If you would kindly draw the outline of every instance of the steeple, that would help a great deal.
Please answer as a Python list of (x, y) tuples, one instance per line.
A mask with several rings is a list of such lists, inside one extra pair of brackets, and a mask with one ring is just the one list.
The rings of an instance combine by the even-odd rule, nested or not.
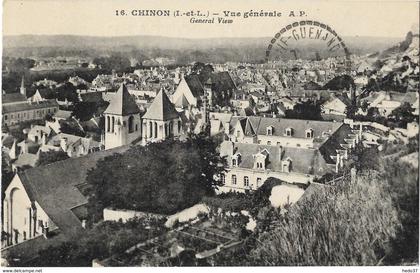
[(140, 112), (140, 110), (137, 105), (135, 101), (131, 96), (128, 91), (124, 83), (123, 83), (118, 90), (113, 96), (108, 107), (107, 108), (104, 113), (107, 114), (120, 115), (124, 116), (132, 114), (136, 114)]
[(9, 152), (9, 156), (12, 160), (17, 158), (18, 157), (17, 148), (17, 143), (15, 139), (14, 141), (11, 148)]
[(24, 79), (24, 76), (22, 76), (21, 84), (20, 89), (20, 93), (26, 97), (26, 91)]
[(147, 119), (160, 120), (164, 121), (174, 119), (179, 117), (179, 115), (174, 106), (169, 99), (163, 89), (161, 89), (153, 101), (149, 108), (148, 108), (146, 113), (143, 117), (143, 119)]

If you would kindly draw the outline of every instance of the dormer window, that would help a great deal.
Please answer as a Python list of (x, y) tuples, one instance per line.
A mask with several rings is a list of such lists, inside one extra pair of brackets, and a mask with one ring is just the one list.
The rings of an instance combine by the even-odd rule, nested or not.
[(269, 154), (267, 150), (265, 149), (259, 153), (255, 155), (254, 156), (254, 168), (264, 170), (266, 166), (266, 162), (268, 158)]
[(306, 137), (307, 138), (313, 138), (314, 136), (313, 129), (308, 129), (305, 131)]
[(286, 134), (286, 136), (293, 136), (293, 128), (286, 128), (285, 132)]
[(235, 154), (234, 156), (233, 154), (232, 161), (232, 166), (234, 167), (238, 167), (241, 162), (241, 155), (239, 154)]
[(291, 164), (292, 166), (291, 162), (292, 163), (290, 158), (286, 158), (288, 159), (282, 161), (282, 171), (288, 173), (291, 171)]
[(268, 126), (266, 129), (266, 135), (271, 136), (273, 135), (274, 128), (272, 126)]

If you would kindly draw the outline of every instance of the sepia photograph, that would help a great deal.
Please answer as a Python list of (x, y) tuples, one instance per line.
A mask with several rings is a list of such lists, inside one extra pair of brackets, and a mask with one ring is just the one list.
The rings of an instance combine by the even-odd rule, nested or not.
[(2, 0), (1, 79), (1, 272), (27, 273), (108, 271), (116, 267), (126, 270), (141, 267), (165, 267), (168, 272), (175, 267), (227, 267), (259, 270), (321, 270), (325, 267), (366, 271), (416, 273), (419, 267), (419, 17), (419, 1), (338, 1), (244, 0), (240, 1), (204, 0), (155, 1), (143, 0)]

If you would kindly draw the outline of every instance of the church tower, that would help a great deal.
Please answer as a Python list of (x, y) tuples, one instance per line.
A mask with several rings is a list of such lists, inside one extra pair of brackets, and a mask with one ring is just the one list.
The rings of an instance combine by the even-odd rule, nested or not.
[(20, 89), (20, 93), (26, 97), (26, 89), (24, 83), (25, 83), (24, 80), (24, 76), (22, 76), (21, 84)]
[(180, 117), (174, 106), (166, 95), (165, 91), (161, 89), (155, 98), (152, 103), (143, 117), (143, 143), (153, 142), (157, 142), (165, 139), (171, 137), (176, 137), (181, 134), (182, 126)]
[(109, 149), (129, 144), (141, 137), (141, 123), (140, 110), (135, 101), (131, 96), (123, 83), (118, 90), (113, 96), (108, 107), (107, 108), (104, 113), (105, 121), (105, 149)]

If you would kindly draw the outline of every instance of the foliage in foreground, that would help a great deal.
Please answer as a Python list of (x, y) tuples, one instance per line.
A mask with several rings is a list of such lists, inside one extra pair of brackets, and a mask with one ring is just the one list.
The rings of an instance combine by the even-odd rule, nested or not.
[(146, 221), (143, 219), (133, 219), (126, 223), (118, 222), (103, 222), (95, 226), (76, 238), (62, 243), (56, 246), (51, 246), (38, 252), (38, 257), (24, 266), (49, 267), (63, 267), (67, 266), (71, 267), (92, 266), (92, 259), (104, 259), (115, 254), (119, 254), (140, 241), (143, 241), (163, 234), (166, 230), (163, 226), (163, 221), (159, 220), (149, 219)]
[(327, 187), (292, 208), (272, 231), (259, 235), (257, 248), (250, 253), (257, 264), (262, 265), (376, 265), (384, 256), (390, 239), (394, 238), (400, 225), (396, 209), (389, 194), (389, 186), (382, 184), (377, 173), (372, 172), (363, 175), (358, 180), (353, 182), (347, 181), (335, 187)]
[(106, 158), (98, 163), (96, 168), (88, 174), (87, 180), (91, 187), (88, 193), (89, 197), (89, 203), (91, 215), (96, 216), (95, 220), (99, 220), (104, 208), (109, 207), (120, 209), (129, 209), (162, 214), (171, 214), (196, 204), (200, 201), (203, 196), (212, 195), (219, 182), (214, 179), (216, 175), (224, 170), (223, 161), (216, 151), (216, 144), (209, 138), (200, 135), (193, 136), (184, 142), (169, 140), (159, 143), (153, 143), (143, 147), (135, 146), (123, 154), (116, 154)]

